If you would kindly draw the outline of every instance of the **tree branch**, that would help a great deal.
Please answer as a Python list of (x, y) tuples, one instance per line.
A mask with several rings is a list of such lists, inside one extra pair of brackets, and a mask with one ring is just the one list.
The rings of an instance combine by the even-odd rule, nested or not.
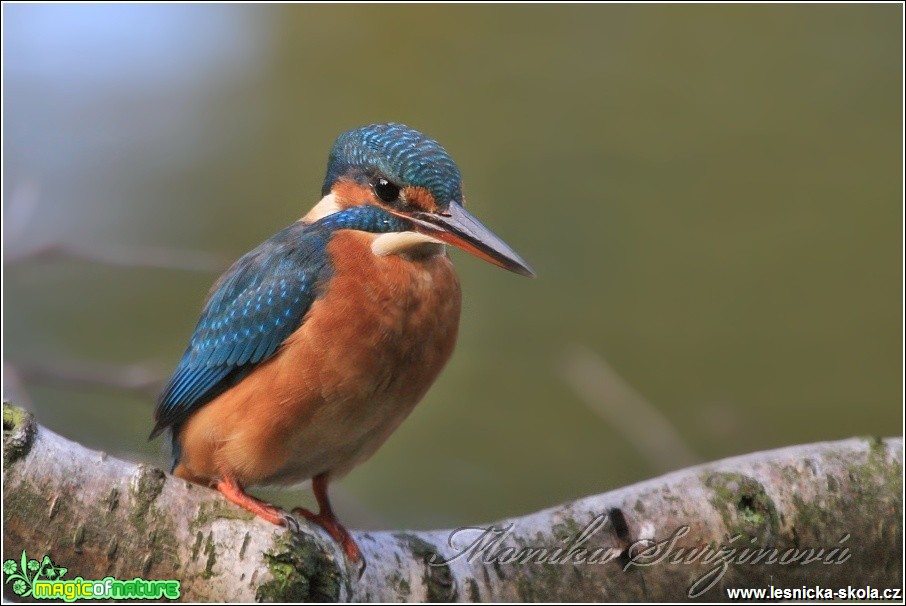
[(17, 389), (21, 389), (21, 383), (47, 383), (80, 388), (103, 388), (121, 391), (127, 391), (155, 398), (166, 380), (160, 373), (153, 370), (146, 364), (138, 364), (119, 366), (96, 364), (75, 364), (69, 363), (41, 364), (20, 362), (13, 364), (6, 363), (4, 371), (12, 374), (17, 382)]
[(8, 265), (29, 262), (45, 262), (65, 260), (73, 260), (115, 267), (134, 268), (168, 269), (212, 273), (224, 270), (229, 265), (223, 256), (203, 251), (189, 250), (175, 250), (158, 247), (126, 247), (109, 245), (91, 248), (58, 242), (52, 242), (21, 249), (12, 249), (4, 256), (4, 264)]
[(229, 504), (215, 492), (172, 477), (153, 467), (125, 462), (85, 448), (37, 425), (29, 413), (4, 403), (4, 557), (17, 556), (24, 548), (70, 569), (69, 578), (180, 579), (182, 600), (205, 601), (300, 600), (399, 601), (622, 601), (727, 600), (726, 587), (900, 588), (903, 548), (902, 439), (856, 439), (791, 447), (710, 463), (489, 526), (457, 531), (354, 532), (369, 565), (361, 580), (326, 534), (302, 521), (298, 535), (274, 527)]

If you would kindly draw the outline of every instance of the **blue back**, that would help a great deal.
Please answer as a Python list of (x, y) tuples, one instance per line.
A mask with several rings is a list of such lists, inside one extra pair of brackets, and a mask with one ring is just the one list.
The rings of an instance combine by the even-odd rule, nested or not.
[(216, 283), (181, 361), (161, 394), (155, 413), (156, 422), (152, 438), (168, 427), (180, 425), (195, 410), (222, 393), (243, 378), (260, 363), (271, 357), (285, 340), (302, 325), (305, 315), (314, 301), (324, 293), (330, 278), (331, 268), (326, 248), (334, 232), (341, 229), (354, 229), (376, 233), (404, 231), (410, 228), (407, 222), (374, 206), (359, 206), (335, 213), (309, 225), (295, 222), (238, 260)]

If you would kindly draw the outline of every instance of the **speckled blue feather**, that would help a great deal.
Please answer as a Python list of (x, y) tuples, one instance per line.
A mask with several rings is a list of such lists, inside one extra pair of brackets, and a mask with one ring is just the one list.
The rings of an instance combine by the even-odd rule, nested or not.
[(443, 147), (434, 140), (402, 124), (389, 123), (370, 125), (346, 132), (339, 136), (330, 153), (325, 181), (322, 190), (322, 195), (327, 195), (339, 177), (357, 173), (364, 181), (380, 174), (400, 187), (409, 186), (423, 187), (430, 191), (439, 207), (443, 209), (452, 201), (462, 203), (461, 175), (458, 167)]
[(305, 315), (315, 300), (322, 295), (332, 272), (326, 248), (334, 232), (343, 229), (353, 229), (375, 233), (402, 231), (412, 228), (407, 222), (375, 206), (359, 206), (333, 214), (311, 224), (296, 223), (286, 228), (241, 258), (222, 276), (208, 300), (187, 349), (159, 399), (155, 414), (156, 422), (152, 438), (168, 427), (180, 424), (195, 410), (237, 383), (259, 364), (272, 356), (283, 342), (302, 324)]

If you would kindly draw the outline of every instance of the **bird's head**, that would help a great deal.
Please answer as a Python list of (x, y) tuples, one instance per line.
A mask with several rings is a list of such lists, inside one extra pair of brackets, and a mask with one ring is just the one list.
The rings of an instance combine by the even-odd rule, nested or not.
[(400, 124), (389, 123), (369, 125), (343, 133), (337, 139), (330, 153), (322, 194), (324, 198), (303, 220), (312, 221), (346, 208), (365, 205), (374, 205), (404, 220), (409, 230), (408, 237), (398, 239), (415, 245), (421, 242), (447, 243), (462, 249), (498, 266), (522, 275), (533, 276), (533, 272), (526, 262), (498, 237), (465, 210), (459, 168), (441, 145), (419, 132)]

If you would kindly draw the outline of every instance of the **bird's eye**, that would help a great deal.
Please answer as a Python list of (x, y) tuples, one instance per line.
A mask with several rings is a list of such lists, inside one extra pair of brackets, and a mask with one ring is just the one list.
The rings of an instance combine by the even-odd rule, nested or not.
[(395, 185), (384, 178), (378, 177), (372, 182), (372, 186), (375, 193), (381, 200), (387, 203), (391, 203), (398, 200), (400, 192), (400, 188)]

